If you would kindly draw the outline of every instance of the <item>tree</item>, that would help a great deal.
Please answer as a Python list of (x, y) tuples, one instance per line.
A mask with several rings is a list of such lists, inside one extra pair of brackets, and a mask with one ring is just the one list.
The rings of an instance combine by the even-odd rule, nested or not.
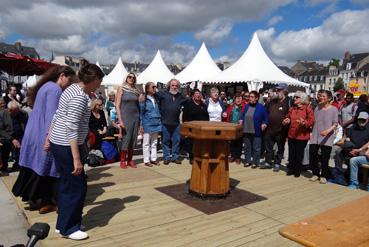
[(331, 66), (331, 65), (336, 67), (337, 69), (339, 67), (340, 63), (340, 59), (332, 58), (329, 63), (329, 66)]
[(334, 91), (335, 92), (336, 92), (341, 89), (345, 89), (344, 83), (342, 78), (340, 77), (339, 77), (336, 82), (333, 89)]

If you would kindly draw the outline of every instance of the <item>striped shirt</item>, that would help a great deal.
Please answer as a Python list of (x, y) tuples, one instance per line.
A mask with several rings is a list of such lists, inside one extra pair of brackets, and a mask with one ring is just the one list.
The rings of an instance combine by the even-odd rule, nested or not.
[(58, 108), (54, 116), (53, 122), (53, 126), (50, 137), (50, 142), (59, 145), (66, 146), (70, 145), (70, 140), (78, 140), (78, 146), (84, 143), (86, 139), (89, 129), (88, 125), (90, 116), (90, 111), (88, 106), (90, 101), (88, 96), (78, 84), (72, 84), (61, 95), (59, 103)]

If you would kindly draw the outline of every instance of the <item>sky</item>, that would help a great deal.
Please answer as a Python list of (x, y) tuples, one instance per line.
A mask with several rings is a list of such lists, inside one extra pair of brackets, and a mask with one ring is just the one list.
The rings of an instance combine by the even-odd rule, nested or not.
[(257, 32), (263, 47), (272, 60), (279, 65), (291, 66), (298, 60), (313, 60), (325, 63), (332, 58), (342, 58), (345, 51), (353, 53), (369, 52), (369, 0), (237, 0), (103, 0), (0, 0), (0, 42), (12, 43), (20, 40), (23, 45), (35, 47), (43, 59), (50, 59), (52, 51), (57, 55), (69, 55), (86, 57), (90, 62), (99, 61), (100, 64), (115, 64), (120, 56), (126, 62), (137, 62), (149, 63), (159, 48), (165, 62), (185, 65), (190, 62), (204, 41), (214, 61), (227, 61), (232, 63), (240, 57), (247, 47), (254, 32)]

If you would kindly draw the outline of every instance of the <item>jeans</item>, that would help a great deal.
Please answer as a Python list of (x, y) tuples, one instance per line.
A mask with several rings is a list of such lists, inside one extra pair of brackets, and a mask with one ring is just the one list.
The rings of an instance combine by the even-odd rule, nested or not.
[[(260, 161), (261, 152), (261, 148), (262, 138), (260, 137), (256, 137), (255, 134), (250, 134), (246, 133), (247, 134), (244, 134), (245, 154), (245, 162), (247, 163), (251, 163), (256, 164), (254, 165), (259, 165)], [(252, 162), (251, 161), (251, 156), (252, 158)]]
[(80, 229), (82, 218), (82, 212), (87, 191), (87, 183), (84, 171), (78, 175), (73, 175), (72, 172), (74, 168), (73, 158), (70, 146), (62, 146), (51, 143), (50, 148), (55, 160), (56, 167), (60, 175), (59, 185), (57, 195), (57, 199), (58, 213), (56, 227), (63, 236), (69, 235)]
[[(176, 160), (179, 159), (180, 139), (180, 125), (176, 125), (172, 126), (162, 124), (163, 146), (163, 157), (164, 161)], [(170, 150), (170, 141), (172, 146)]]
[[(309, 154), (310, 166), (314, 175), (319, 177), (323, 177), (327, 179), (331, 178), (330, 177), (329, 168), (328, 168), (330, 156), (332, 150), (331, 146), (320, 145), (316, 144), (310, 144), (309, 149)], [(321, 152), (321, 173), (320, 171), (318, 154), (320, 148)]]
[(242, 146), (243, 142), (242, 138), (238, 138), (240, 139), (237, 139), (233, 141), (231, 141), (230, 146), (230, 152), (232, 157), (236, 159), (240, 159), (242, 152)]
[[(266, 163), (271, 164), (269, 165), (276, 164), (281, 164), (283, 157), (285, 149), (286, 136), (284, 132), (282, 130), (280, 133), (274, 134), (265, 134), (264, 137), (264, 141), (266, 152), (265, 159)], [(274, 146), (275, 143), (277, 143), (277, 152), (275, 155)]]
[(289, 173), (298, 176), (301, 174), (302, 162), (304, 154), (304, 150), (307, 144), (307, 140), (300, 140), (288, 138), (289, 158)]
[(144, 163), (148, 163), (151, 161), (156, 161), (157, 159), (157, 147), (158, 133), (156, 132), (152, 133), (144, 133), (143, 136), (143, 155)]
[(368, 164), (369, 162), (369, 160), (367, 156), (358, 156), (350, 159), (350, 183), (357, 186), (359, 185), (358, 176), (358, 172), (359, 166), (360, 168), (362, 164)]

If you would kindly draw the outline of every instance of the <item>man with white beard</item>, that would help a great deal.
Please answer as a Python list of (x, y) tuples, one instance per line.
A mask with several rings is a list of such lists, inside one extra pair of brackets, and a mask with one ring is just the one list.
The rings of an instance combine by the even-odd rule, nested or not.
[(155, 94), (157, 101), (158, 99), (161, 116), (162, 123), (163, 153), (164, 164), (167, 165), (171, 162), (173, 162), (177, 164), (181, 164), (181, 160), (179, 159), (180, 143), (180, 122), (179, 118), (181, 110), (187, 100), (179, 91), (180, 89), (180, 83), (177, 79), (172, 79), (168, 82), (166, 91), (160, 91)]
[[(264, 137), (264, 143), (266, 152), (265, 157), (265, 164), (260, 166), (261, 169), (267, 169), (273, 167), (273, 171), (278, 172), (280, 167), (281, 161), (283, 157), (285, 144), (288, 132), (288, 127), (282, 125), (282, 122), (289, 110), (289, 106), (288, 97), (286, 97), (288, 85), (285, 83), (280, 83), (275, 89), (275, 90), (271, 95), (270, 101), (266, 105), (269, 117), (270, 123), (267, 128)], [(274, 151), (274, 146), (277, 142), (277, 152)]]

